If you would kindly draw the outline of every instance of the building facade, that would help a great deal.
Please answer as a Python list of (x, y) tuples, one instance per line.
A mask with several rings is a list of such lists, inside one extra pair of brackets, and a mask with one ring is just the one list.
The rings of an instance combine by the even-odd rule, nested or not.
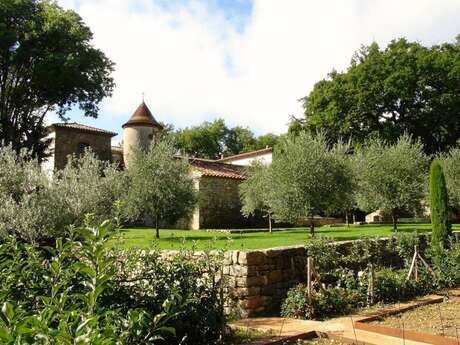
[[(170, 226), (175, 228), (192, 229), (227, 229), (244, 228), (264, 225), (265, 221), (256, 217), (246, 218), (241, 213), (241, 203), (239, 195), (239, 184), (245, 180), (244, 168), (254, 160), (259, 160), (266, 164), (271, 164), (271, 148), (224, 158), (217, 160), (210, 160), (195, 158), (187, 158), (191, 167), (191, 172), (198, 194), (198, 203), (194, 213)], [(67, 163), (69, 155), (78, 155), (83, 153), (86, 149), (90, 149), (101, 159), (118, 163), (120, 167), (128, 169), (134, 153), (137, 148), (147, 148), (154, 142), (160, 139), (164, 126), (155, 119), (145, 102), (142, 102), (127, 122), (122, 126), (123, 132), (123, 142), (121, 146), (111, 146), (111, 139), (118, 134), (109, 131), (76, 123), (56, 123), (49, 126), (50, 156), (43, 166), (51, 174), (55, 171), (64, 168)]]

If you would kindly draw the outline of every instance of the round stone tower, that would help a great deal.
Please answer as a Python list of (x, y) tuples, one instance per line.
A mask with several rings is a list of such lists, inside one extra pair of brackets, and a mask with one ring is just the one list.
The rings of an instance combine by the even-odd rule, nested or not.
[(123, 130), (123, 156), (125, 167), (129, 169), (130, 159), (132, 159), (133, 149), (136, 148), (147, 149), (150, 145), (152, 141), (158, 140), (159, 134), (164, 127), (158, 122), (155, 119), (144, 101), (143, 101), (136, 110), (130, 119), (122, 126)]

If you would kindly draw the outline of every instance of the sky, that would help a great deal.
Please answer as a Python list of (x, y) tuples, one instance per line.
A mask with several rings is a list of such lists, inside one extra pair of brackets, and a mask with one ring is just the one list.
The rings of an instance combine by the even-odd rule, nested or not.
[[(94, 33), (93, 43), (116, 63), (114, 75), (116, 86), (113, 95), (102, 102), (98, 119), (85, 118), (79, 108), (70, 111), (71, 120), (118, 132), (115, 142), (121, 141), (121, 125), (126, 122), (142, 100), (143, 92), (147, 104), (157, 120), (181, 128), (195, 125), (221, 117), (230, 126), (247, 126), (259, 135), (271, 132), (279, 134), (286, 131), (291, 115), (298, 117), (302, 116), (302, 104), (298, 101), (311, 91), (315, 83), (325, 78), (331, 70), (345, 71), (355, 50), (374, 41), (383, 47), (392, 39), (402, 37), (428, 45), (454, 41), (460, 30), (460, 0), (200, 0), (57, 0), (62, 7), (76, 10)], [(48, 122), (56, 121), (56, 117), (51, 113)]]

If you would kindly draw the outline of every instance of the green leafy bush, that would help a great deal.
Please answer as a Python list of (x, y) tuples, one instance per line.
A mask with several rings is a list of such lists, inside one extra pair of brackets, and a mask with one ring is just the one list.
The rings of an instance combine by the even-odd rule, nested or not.
[(452, 287), (460, 285), (460, 243), (451, 238), (449, 240), (447, 248), (445, 248), (438, 246), (434, 246), (428, 251), (428, 256), (432, 263), (437, 276), (437, 285), (440, 287)]
[[(196, 344), (204, 340), (209, 344), (220, 335), (223, 318), (220, 294), (222, 282), (217, 280), (215, 275), (217, 262), (205, 258), (193, 260), (183, 252), (171, 259), (162, 258), (156, 253), (149, 254), (133, 251), (123, 255), (111, 249), (110, 241), (114, 232), (112, 224), (106, 221), (102, 225), (95, 227), (70, 228), (62, 239), (57, 239), (54, 247), (40, 247), (18, 241), (11, 236), (0, 243), (0, 304), (2, 308), (0, 315), (0, 344)], [(203, 326), (206, 321), (199, 316), (208, 318), (210, 322)]]
[(321, 318), (338, 315), (342, 315), (350, 313), (362, 303), (362, 298), (360, 294), (355, 291), (337, 287), (332, 287), (325, 289), (321, 289), (312, 291), (312, 295), (309, 299), (307, 285), (300, 284), (289, 291), (283, 304), (281, 312), (282, 316), (301, 319), (308, 319)]
[(100, 221), (114, 217), (114, 202), (122, 197), (125, 184), (125, 174), (117, 170), (116, 166), (100, 160), (89, 151), (79, 158), (71, 157), (65, 169), (59, 172), (52, 178), (42, 170), (38, 161), (29, 157), (28, 151), (22, 151), (18, 155), (10, 146), (0, 147), (0, 206), (0, 238), (12, 235), (19, 239), (29, 242), (39, 242), (45, 239), (62, 236), (62, 231), (70, 224), (82, 225), (86, 214), (91, 213)]

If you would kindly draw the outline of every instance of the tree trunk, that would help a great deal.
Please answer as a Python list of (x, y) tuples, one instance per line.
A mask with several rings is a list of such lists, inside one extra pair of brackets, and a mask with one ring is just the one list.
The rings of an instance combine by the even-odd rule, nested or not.
[(156, 234), (156, 238), (159, 239), (160, 239), (159, 224), (158, 216), (156, 214), (155, 218)]
[(354, 211), (352, 211), (352, 219), (354, 225), (356, 222), (356, 216)]
[(313, 219), (313, 215), (310, 219), (310, 233), (313, 238), (315, 235), (315, 228)]
[(349, 214), (347, 210), (345, 213), (346, 223), (347, 227), (351, 226), (350, 225), (349, 220)]
[(392, 212), (393, 229), (394, 232), (397, 232), (397, 214), (396, 209), (393, 209)]
[(270, 233), (272, 233), (272, 220), (271, 215), (269, 212), (268, 214), (269, 230)]

